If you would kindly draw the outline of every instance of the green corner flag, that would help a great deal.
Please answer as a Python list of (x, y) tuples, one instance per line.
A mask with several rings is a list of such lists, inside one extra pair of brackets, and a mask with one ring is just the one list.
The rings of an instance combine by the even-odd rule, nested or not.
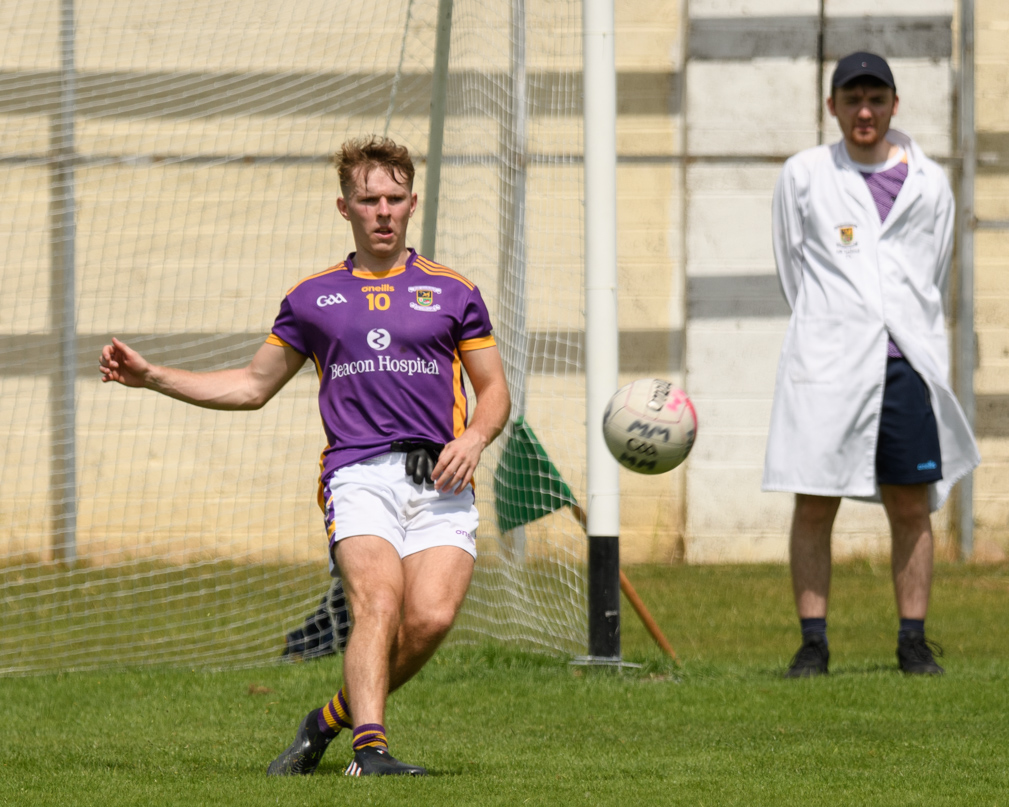
[(506, 532), (540, 518), (566, 505), (577, 506), (577, 501), (533, 431), (520, 415), (513, 423), (495, 475), (494, 487), (496, 516), (500, 530)]

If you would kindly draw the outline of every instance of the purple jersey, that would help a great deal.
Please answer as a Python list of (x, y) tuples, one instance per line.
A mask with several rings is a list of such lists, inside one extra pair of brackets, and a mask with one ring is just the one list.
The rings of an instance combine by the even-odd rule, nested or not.
[(882, 223), (885, 221), (908, 174), (908, 165), (906, 154), (902, 160), (886, 170), (871, 172), (860, 171), (868, 186)]
[[(888, 169), (875, 172), (860, 171), (868, 186), (880, 217), (881, 223), (885, 221), (908, 174), (907, 157), (906, 153), (901, 160)], [(888, 341), (887, 356), (893, 358), (903, 358), (903, 354), (891, 337)]]
[(467, 422), (467, 399), (462, 378), (460, 352), (496, 345), (488, 312), (477, 287), (455, 271), (425, 259), (412, 250), (405, 265), (378, 274), (353, 268), (353, 252), (343, 263), (305, 279), (288, 291), (267, 342), (288, 346), (313, 359), (320, 379), (319, 406), (328, 442), (322, 457), (323, 478), (337, 469), (388, 452), (392, 441), (423, 439), (445, 444), (461, 434)]

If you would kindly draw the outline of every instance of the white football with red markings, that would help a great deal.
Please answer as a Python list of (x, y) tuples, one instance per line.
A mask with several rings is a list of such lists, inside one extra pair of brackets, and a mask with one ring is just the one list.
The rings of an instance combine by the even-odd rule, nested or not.
[(690, 452), (697, 433), (697, 419), (693, 404), (684, 391), (661, 379), (639, 379), (623, 387), (612, 396), (605, 411), (602, 425), (606, 444), (619, 463), (630, 470), (645, 474), (658, 474), (668, 472), (682, 463)]

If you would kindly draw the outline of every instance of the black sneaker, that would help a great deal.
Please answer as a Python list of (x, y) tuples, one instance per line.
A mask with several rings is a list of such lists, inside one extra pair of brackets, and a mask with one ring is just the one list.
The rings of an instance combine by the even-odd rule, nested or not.
[(804, 638), (803, 643), (792, 659), (784, 677), (789, 678), (805, 678), (828, 674), (829, 652), (827, 642), (823, 637), (814, 634)]
[(924, 633), (916, 631), (906, 632), (899, 640), (896, 652), (900, 668), (904, 673), (918, 675), (944, 675), (944, 669), (936, 663), (934, 655), (943, 656), (942, 648), (936, 643), (926, 639)]
[(428, 774), (425, 768), (406, 764), (392, 757), (387, 749), (373, 746), (369, 746), (356, 751), (354, 758), (345, 771), (345, 775), (350, 776), (387, 775), (399, 775), (424, 776)]
[(268, 766), (267, 775), (274, 776), (311, 775), (316, 770), (329, 744), (333, 738), (325, 736), (318, 728), (317, 717), (318, 709), (310, 712), (299, 725), (293, 743)]

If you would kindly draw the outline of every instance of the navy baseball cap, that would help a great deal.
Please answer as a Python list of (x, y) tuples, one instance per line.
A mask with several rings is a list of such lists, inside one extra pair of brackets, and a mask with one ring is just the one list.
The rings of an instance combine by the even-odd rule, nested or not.
[(895, 82), (890, 68), (885, 59), (878, 55), (867, 52), (856, 52), (841, 58), (838, 62), (832, 77), (831, 86), (835, 88), (843, 86), (855, 79), (865, 76), (876, 78), (895, 90)]

